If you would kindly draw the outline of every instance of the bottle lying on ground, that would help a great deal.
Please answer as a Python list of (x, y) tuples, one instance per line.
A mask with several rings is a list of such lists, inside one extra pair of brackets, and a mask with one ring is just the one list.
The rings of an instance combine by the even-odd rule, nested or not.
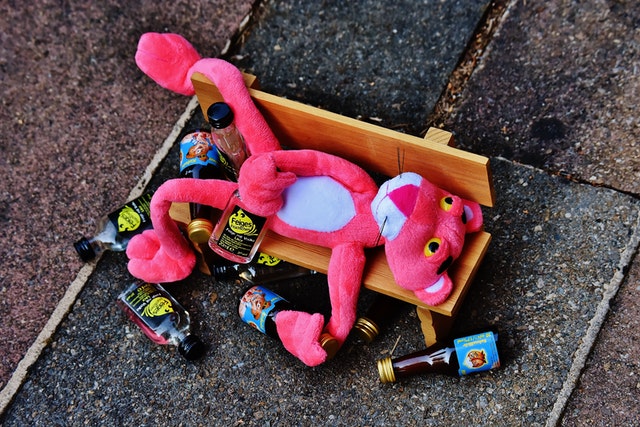
[(180, 354), (188, 360), (195, 360), (203, 356), (206, 350), (205, 346), (201, 340), (190, 332), (190, 316), (187, 310), (176, 301), (161, 285), (142, 282), (135, 282), (119, 295), (117, 303), (127, 315), (129, 319), (139, 327), (150, 340), (161, 345), (172, 345), (177, 347)]
[(438, 343), (424, 350), (394, 358), (389, 357), (379, 360), (377, 364), (380, 378), (383, 383), (395, 382), (399, 378), (422, 374), (441, 374), (453, 376), (462, 376), (498, 368), (500, 363), (497, 345), (499, 334), (495, 331), (489, 331), (455, 339), (450, 342), (442, 344)]
[(217, 280), (239, 280), (247, 284), (264, 284), (283, 280), (297, 278), (315, 274), (318, 272), (282, 260), (264, 253), (259, 253), (257, 257), (249, 264), (241, 264), (221, 265), (215, 266), (212, 270), (213, 277)]
[(153, 228), (150, 216), (150, 202), (153, 193), (147, 193), (127, 203), (123, 206), (103, 217), (98, 222), (94, 235), (91, 237), (84, 237), (74, 243), (74, 247), (83, 261), (89, 261), (95, 258), (105, 250), (109, 250), (118, 252), (125, 250), (131, 238), (136, 235), (141, 233), (145, 230)]
[[(279, 339), (275, 320), (279, 312), (290, 310), (296, 310), (291, 303), (270, 290), (260, 286), (253, 286), (247, 290), (241, 299), (239, 306), (239, 315), (243, 321), (263, 333), (273, 338)], [(336, 339), (326, 332), (320, 335), (320, 344), (327, 354), (327, 361), (335, 355), (339, 348), (339, 344)]]
[(365, 314), (357, 319), (354, 325), (353, 330), (359, 337), (367, 343), (371, 343), (379, 334), (381, 331), (406, 304), (401, 300), (382, 294), (377, 294), (372, 304)]

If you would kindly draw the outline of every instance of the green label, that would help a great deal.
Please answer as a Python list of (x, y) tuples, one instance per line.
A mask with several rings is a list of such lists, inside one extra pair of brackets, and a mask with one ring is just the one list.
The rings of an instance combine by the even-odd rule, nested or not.
[(500, 362), (496, 343), (498, 338), (491, 331), (479, 334), (456, 339), (454, 344), (459, 364), (459, 374), (464, 375), (489, 370), (500, 366)]

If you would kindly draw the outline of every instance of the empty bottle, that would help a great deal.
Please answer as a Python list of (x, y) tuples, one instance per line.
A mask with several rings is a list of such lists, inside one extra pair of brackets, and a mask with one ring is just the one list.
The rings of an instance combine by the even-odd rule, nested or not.
[(399, 378), (422, 374), (443, 374), (453, 376), (461, 376), (493, 369), (500, 367), (500, 362), (497, 345), (498, 339), (498, 332), (489, 331), (456, 339), (446, 344), (437, 343), (424, 350), (394, 358), (389, 357), (379, 360), (377, 364), (380, 378), (383, 383), (395, 382)]
[(372, 304), (364, 316), (358, 318), (355, 323), (353, 331), (363, 340), (367, 343), (371, 343), (379, 334), (386, 324), (388, 324), (398, 312), (406, 303), (401, 300), (382, 294), (377, 294)]
[(196, 360), (204, 355), (206, 348), (202, 341), (190, 332), (190, 315), (161, 285), (143, 282), (135, 282), (119, 295), (117, 302), (132, 322), (136, 324), (150, 340), (161, 345), (173, 345), (177, 347), (180, 354), (187, 360)]
[[(289, 310), (295, 310), (291, 303), (268, 289), (261, 286), (254, 286), (247, 290), (241, 299), (239, 306), (239, 315), (243, 321), (263, 333), (273, 338), (279, 339), (275, 319), (279, 312)], [(320, 335), (319, 343), (327, 354), (327, 361), (335, 355), (339, 348), (339, 344), (337, 340), (328, 333), (325, 332)]]
[[(185, 178), (208, 179), (225, 179), (225, 175), (219, 164), (219, 156), (218, 151), (211, 139), (211, 133), (202, 131), (190, 132), (183, 137), (180, 143), (180, 177)], [(197, 244), (207, 243), (213, 230), (214, 226), (221, 214), (220, 210), (212, 206), (190, 203), (190, 221), (187, 227), (187, 233), (190, 240)]]
[(95, 258), (102, 252), (106, 250), (117, 251), (124, 251), (128, 243), (133, 236), (142, 233), (144, 230), (152, 228), (152, 224), (150, 216), (150, 204), (152, 193), (147, 193), (127, 203), (118, 209), (101, 218), (98, 222), (95, 234), (91, 237), (84, 237), (74, 243), (74, 247), (83, 261), (89, 261)]
[(244, 139), (235, 125), (234, 120), (234, 114), (229, 105), (223, 102), (216, 102), (207, 109), (207, 117), (211, 127), (211, 137), (219, 152), (221, 163), (229, 180), (237, 181), (239, 169), (249, 155)]

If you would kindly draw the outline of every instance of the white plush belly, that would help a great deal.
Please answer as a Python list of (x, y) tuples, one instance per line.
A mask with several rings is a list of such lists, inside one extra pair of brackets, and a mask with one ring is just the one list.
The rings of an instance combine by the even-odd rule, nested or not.
[(318, 176), (316, 177), (299, 177), (295, 183), (283, 192), (284, 205), (277, 215), (280, 219), (288, 224), (299, 228), (324, 232), (333, 232), (342, 228), (356, 215), (355, 206), (350, 193), (343, 185), (328, 176)]

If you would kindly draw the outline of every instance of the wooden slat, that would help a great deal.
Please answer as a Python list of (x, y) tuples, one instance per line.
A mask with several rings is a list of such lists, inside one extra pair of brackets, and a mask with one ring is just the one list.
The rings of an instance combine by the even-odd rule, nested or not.
[[(372, 172), (377, 172), (387, 176), (398, 175), (399, 156), (404, 171), (413, 171), (425, 177), (436, 185), (464, 198), (475, 201), (485, 206), (493, 206), (495, 198), (488, 158), (456, 149), (441, 143), (401, 133), (279, 97), (254, 89), (249, 89), (251, 96), (282, 145), (291, 148), (302, 148), (319, 150), (345, 158)], [(203, 74), (195, 73), (192, 78), (202, 107), (205, 111), (211, 103), (221, 100), (219, 93)]]

